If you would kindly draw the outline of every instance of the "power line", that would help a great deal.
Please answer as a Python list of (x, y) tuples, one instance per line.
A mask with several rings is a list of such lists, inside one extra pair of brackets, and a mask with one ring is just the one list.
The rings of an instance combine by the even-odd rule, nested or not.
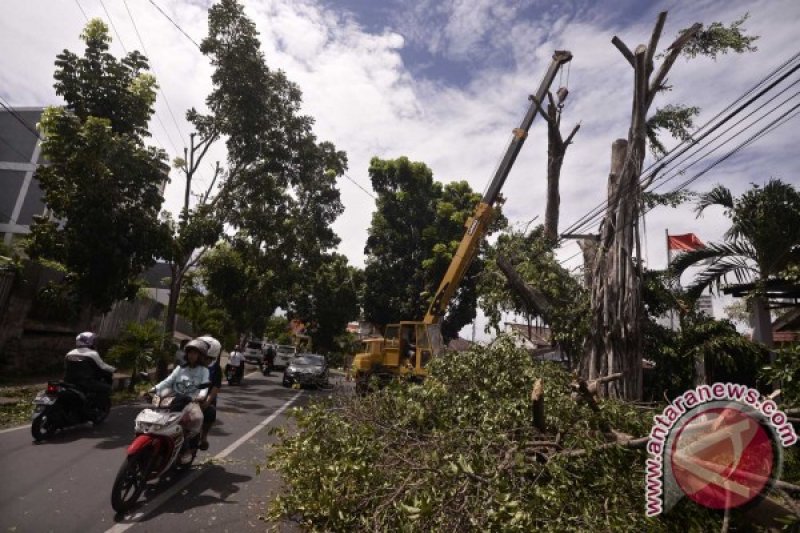
[[(762, 96), (771, 90), (778, 84), (800, 68), (800, 64), (796, 65), (777, 79), (726, 116), (723, 120), (711, 126), (712, 122), (722, 115), (726, 111), (773, 77), (790, 63), (800, 57), (800, 52), (785, 62), (772, 73), (699, 128), (694, 134), (671, 150), (660, 160), (652, 164), (641, 173), (639, 180), (640, 184), (664, 169), (689, 150), (693, 148), (704, 149), (698, 144), (704, 139)], [(602, 202), (592, 209), (585, 215), (569, 226), (562, 234), (573, 233), (578, 233), (580, 228), (590, 226), (603, 216), (607, 202)], [(622, 194), (626, 194), (629, 187), (621, 187), (610, 201), (616, 201)], [(698, 137), (697, 134), (710, 126), (710, 129)], [(663, 174), (659, 180), (664, 180), (665, 176)]]
[(168, 15), (152, 0), (149, 0), (152, 5), (165, 17), (188, 39), (201, 51), (201, 46), (186, 32)]
[[(650, 175), (664, 169), (667, 164), (672, 162), (688, 150), (698, 145), (700, 141), (741, 110), (739, 109), (730, 113), (726, 119), (701, 136), (697, 137), (700, 132), (707, 128), (724, 113), (775, 76), (788, 65), (800, 57), (800, 52), (796, 54), (779, 66), (774, 71), (751, 88), (695, 131), (693, 135), (684, 140), (671, 150), (661, 159), (653, 163), (641, 173), (640, 182), (645, 180), (645, 173), (650, 172)], [(606, 203), (601, 202), (562, 233), (574, 233), (579, 228), (587, 224), (592, 224), (592, 218), (595, 218), (604, 211)], [(794, 71), (791, 71), (765, 90), (768, 90)], [(750, 103), (761, 96), (763, 92), (750, 99), (746, 104)], [(611, 198), (616, 201), (617, 196)], [(619, 194), (624, 191), (620, 188)], [(679, 152), (673, 156), (675, 151)]]
[(89, 19), (86, 13), (80, 3), (79, 0), (75, 0), (75, 4), (76, 3), (87, 22), (89, 22)]
[(99, 0), (102, 7), (117, 38), (125, 54), (127, 55), (127, 50), (124, 44), (118, 31), (117, 30), (112, 18), (105, 5), (103, 0)]
[(343, 176), (354, 184), (360, 189), (368, 195), (377, 201), (377, 197), (357, 182), (346, 173), (343, 173)]
[(39, 133), (35, 129), (30, 127), (14, 109), (8, 103), (1, 95), (0, 98), (0, 105), (8, 111), (12, 116), (16, 120), (22, 125), (33, 135), (40, 141), (43, 140)]
[[(159, 91), (164, 99), (166, 106), (178, 133), (180, 138), (186, 147), (185, 137), (179, 126), (167, 97), (160, 85), (159, 86)], [(123, 0), (124, 5), (131, 21), (136, 35), (142, 47), (143, 51), (148, 58), (150, 58), (150, 54), (148, 53), (131, 11), (127, 3), (127, 0)], [(155, 66), (151, 64), (151, 69), (158, 79), (158, 74), (156, 71)]]

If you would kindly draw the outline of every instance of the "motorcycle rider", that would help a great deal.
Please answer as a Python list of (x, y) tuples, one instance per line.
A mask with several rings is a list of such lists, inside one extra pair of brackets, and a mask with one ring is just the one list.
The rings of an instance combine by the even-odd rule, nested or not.
[[(210, 344), (199, 337), (186, 344), (184, 348), (185, 356), (185, 363), (176, 367), (170, 375), (151, 389), (150, 393), (159, 394), (167, 389), (172, 389), (177, 393), (189, 395), (194, 398), (201, 391), (200, 386), (209, 383), (209, 372), (204, 363), (204, 359), (207, 358)], [(191, 450), (185, 450), (181, 460), (186, 463), (187, 455), (191, 455)], [(200, 402), (200, 407), (203, 408), (203, 402)], [(204, 411), (204, 422), (206, 416)]]
[(236, 377), (241, 384), (244, 373), (244, 357), (242, 353), (239, 345), (236, 345), (233, 350), (230, 354), (228, 363), (226, 365), (225, 370), (226, 376), (230, 367), (234, 367), (236, 370)]
[(209, 379), (211, 384), (208, 396), (200, 405), (203, 411), (204, 419), (201, 434), (199, 448), (202, 450), (207, 450), (209, 446), (207, 438), (208, 433), (216, 418), (216, 405), (217, 397), (222, 385), (222, 373), (220, 365), (221, 343), (213, 337), (207, 335), (199, 338), (205, 341), (209, 346), (206, 359), (209, 373)]
[(104, 362), (96, 350), (97, 339), (94, 333), (88, 331), (79, 334), (76, 338), (76, 348), (67, 353), (65, 357), (65, 368), (64, 381), (77, 386), (82, 391), (94, 397), (95, 405), (99, 408), (107, 407), (110, 402), (112, 378), (116, 368)]

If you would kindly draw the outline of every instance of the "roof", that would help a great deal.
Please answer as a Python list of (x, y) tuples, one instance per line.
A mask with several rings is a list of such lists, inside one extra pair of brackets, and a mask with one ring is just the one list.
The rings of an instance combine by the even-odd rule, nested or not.
[(509, 331), (522, 337), (537, 345), (545, 346), (550, 345), (551, 339), (551, 332), (550, 328), (542, 326), (529, 326), (526, 324), (522, 324), (506, 322), (505, 325)]
[(447, 346), (448, 350), (459, 352), (468, 351), (473, 345), (473, 343), (465, 339), (457, 337), (449, 341)]

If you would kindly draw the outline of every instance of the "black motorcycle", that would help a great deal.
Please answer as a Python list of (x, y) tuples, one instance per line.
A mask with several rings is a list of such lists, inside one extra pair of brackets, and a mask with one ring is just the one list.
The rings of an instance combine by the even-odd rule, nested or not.
[(239, 368), (229, 364), (226, 368), (226, 379), (229, 385), (236, 385), (241, 384), (242, 380), (242, 376), (243, 372), (240, 371)]
[(48, 382), (46, 390), (39, 393), (33, 401), (34, 405), (31, 429), (32, 435), (36, 442), (51, 438), (58, 431), (68, 427), (90, 422), (96, 425), (102, 423), (108, 416), (111, 405), (110, 399), (106, 394), (87, 392), (72, 383), (63, 382)]

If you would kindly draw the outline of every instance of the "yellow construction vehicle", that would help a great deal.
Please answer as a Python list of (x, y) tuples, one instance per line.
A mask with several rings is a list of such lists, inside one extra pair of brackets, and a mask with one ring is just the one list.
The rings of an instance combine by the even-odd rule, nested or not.
[(364, 340), (363, 351), (354, 357), (351, 370), (355, 378), (357, 391), (363, 393), (368, 390), (371, 377), (375, 376), (382, 379), (403, 376), (421, 380), (427, 375), (426, 367), (429, 361), (443, 351), (444, 347), (440, 327), (440, 322), (454, 294), (476, 254), (480, 243), (494, 214), (493, 208), (501, 189), (537, 115), (542, 112), (540, 106), (560, 68), (572, 59), (570, 51), (556, 51), (546, 74), (536, 94), (530, 97), (531, 104), (519, 128), (514, 129), (511, 141), (491, 183), (472, 216), (465, 223), (466, 231), (453, 258), (423, 319), (419, 321), (402, 321), (398, 324), (386, 325), (383, 337)]

